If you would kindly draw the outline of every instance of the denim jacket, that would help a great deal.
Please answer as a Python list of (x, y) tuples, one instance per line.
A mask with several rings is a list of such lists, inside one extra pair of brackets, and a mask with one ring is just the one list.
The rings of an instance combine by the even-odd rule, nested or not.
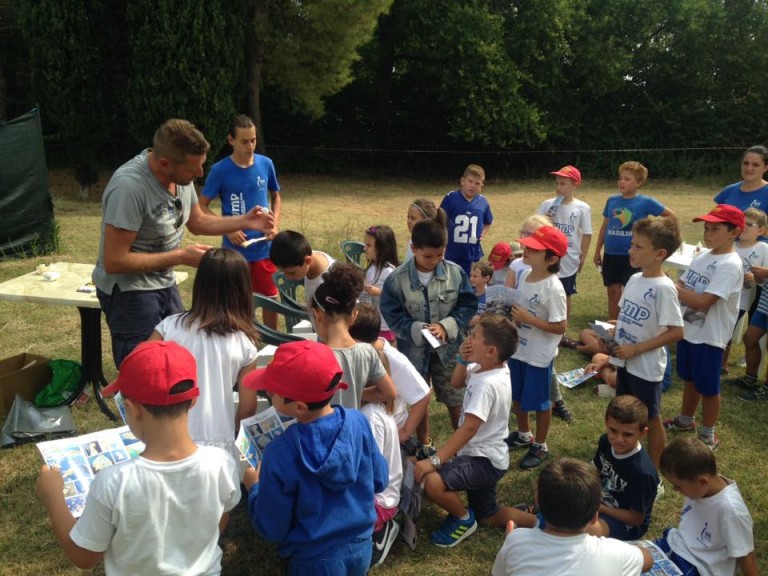
[(405, 354), (421, 374), (426, 374), (432, 349), (421, 333), (425, 324), (440, 323), (446, 331), (449, 349), (441, 350), (441, 357), (452, 357), (461, 341), (461, 335), (477, 311), (478, 301), (466, 275), (461, 267), (449, 261), (443, 261), (439, 263), (429, 284), (425, 288), (420, 282), (415, 264), (415, 259), (411, 258), (395, 270), (385, 281), (380, 300), (380, 310), (387, 324), (397, 337), (398, 350)]

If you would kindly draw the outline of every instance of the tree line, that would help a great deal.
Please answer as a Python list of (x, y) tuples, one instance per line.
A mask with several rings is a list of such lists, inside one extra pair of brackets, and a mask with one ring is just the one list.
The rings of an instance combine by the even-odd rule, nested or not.
[(761, 82), (768, 74), (768, 0), (250, 0), (130, 0), (21, 0), (12, 8), (20, 42), (10, 45), (8, 28), (0, 28), (0, 94), (39, 103), (45, 124), (74, 165), (89, 167), (116, 160), (108, 156), (147, 144), (156, 125), (169, 116), (187, 117), (204, 131), (216, 150), (224, 144), (227, 121), (234, 112), (246, 112), (258, 122), (263, 142), (283, 170), (441, 171), (478, 158), (502, 173), (537, 173), (562, 161), (586, 165), (592, 172), (611, 176), (616, 163), (629, 155), (647, 162), (656, 176), (686, 176), (730, 170), (742, 147), (766, 141), (768, 131), (763, 115), (768, 99)]

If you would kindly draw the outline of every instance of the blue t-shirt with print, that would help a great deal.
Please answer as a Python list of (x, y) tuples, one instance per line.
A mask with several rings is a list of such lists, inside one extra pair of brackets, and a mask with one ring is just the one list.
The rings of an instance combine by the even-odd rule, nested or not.
[(447, 213), (448, 241), (445, 258), (451, 261), (476, 262), (482, 259), (483, 252), (480, 242), (480, 237), (485, 226), (493, 223), (493, 217), (489, 203), (483, 195), (478, 194), (470, 200), (466, 199), (460, 190), (454, 190), (446, 195), (439, 206)]
[[(223, 216), (235, 216), (244, 214), (256, 206), (269, 207), (269, 191), (280, 191), (272, 159), (254, 153), (254, 163), (246, 168), (236, 165), (230, 157), (226, 157), (212, 166), (202, 193), (206, 197), (212, 199), (218, 197), (221, 202)], [(235, 247), (225, 235), (221, 246), (239, 251), (250, 263), (268, 259), (271, 242), (265, 241), (256, 243), (246, 248)], [(263, 231), (243, 230), (247, 240), (264, 237)]]
[(607, 201), (602, 215), (608, 220), (604, 242), (605, 254), (628, 256), (632, 235), (632, 228), (635, 222), (650, 215), (659, 216), (665, 211), (665, 207), (655, 199), (644, 195), (637, 195), (632, 198), (626, 198), (621, 195), (612, 195)]

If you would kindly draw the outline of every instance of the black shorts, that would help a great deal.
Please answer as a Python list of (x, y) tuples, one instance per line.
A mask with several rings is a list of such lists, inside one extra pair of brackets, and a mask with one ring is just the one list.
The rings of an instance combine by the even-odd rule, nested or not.
[(567, 296), (569, 296), (577, 293), (576, 280), (577, 273), (575, 273), (569, 277), (559, 278)]
[(496, 485), (507, 471), (495, 468), (486, 457), (457, 456), (442, 466), (437, 472), (448, 489), (455, 492), (467, 491), (468, 505), (474, 512), (477, 518), (481, 519), (494, 515), (499, 509), (496, 498)]
[(611, 285), (618, 284), (625, 286), (631, 276), (640, 271), (640, 269), (631, 267), (628, 255), (618, 255), (604, 254), (602, 261), (602, 268), (603, 284), (607, 287)]

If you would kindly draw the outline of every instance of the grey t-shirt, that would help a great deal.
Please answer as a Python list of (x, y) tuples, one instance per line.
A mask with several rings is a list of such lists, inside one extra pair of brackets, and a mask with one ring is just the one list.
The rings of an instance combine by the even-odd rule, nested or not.
[(386, 376), (386, 370), (373, 346), (367, 343), (358, 343), (350, 348), (332, 348), (332, 349), (343, 372), (342, 382), (348, 383), (348, 390), (340, 390), (335, 393), (330, 404), (339, 404), (346, 408), (359, 409), (361, 404), (361, 395), (364, 388)]
[(104, 268), (104, 238), (106, 225), (137, 232), (137, 236), (131, 248), (132, 253), (154, 253), (167, 252), (177, 249), (181, 243), (192, 205), (198, 202), (194, 184), (176, 186), (177, 196), (181, 201), (182, 220), (180, 226), (176, 226), (178, 211), (174, 204), (176, 198), (163, 187), (149, 169), (147, 156), (150, 149), (146, 149), (138, 155), (121, 166), (113, 175), (105, 189), (102, 202), (103, 214), (98, 258), (92, 279), (96, 287), (106, 294), (111, 294), (115, 284), (123, 291), (163, 289), (175, 285), (175, 280), (172, 268), (137, 274), (108, 274)]

